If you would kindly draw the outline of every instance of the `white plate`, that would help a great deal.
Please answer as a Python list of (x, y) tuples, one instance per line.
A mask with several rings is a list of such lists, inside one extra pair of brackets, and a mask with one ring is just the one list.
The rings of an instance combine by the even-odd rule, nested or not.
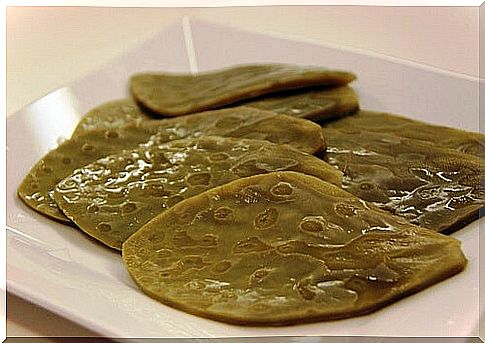
[(363, 108), (401, 113), (410, 117), (475, 131), (479, 128), (478, 80), (386, 57), (311, 43), (246, 32), (194, 20), (190, 27), (186, 21), (172, 27), (89, 75), (38, 100), (7, 119), (7, 224), (10, 228), (7, 237), (7, 288), (12, 292), (101, 334), (112, 337), (150, 337), (311, 336), (363, 335), (380, 336), (474, 336), (478, 334), (479, 314), (484, 307), (479, 305), (478, 284), (479, 275), (478, 220), (453, 235), (462, 241), (463, 250), (469, 261), (466, 270), (458, 275), (369, 315), (351, 319), (276, 328), (233, 326), (193, 316), (160, 304), (142, 293), (129, 277), (118, 254), (89, 239), (78, 230), (49, 220), (27, 208), (16, 196), (16, 188), (33, 164), (50, 149), (54, 148), (62, 137), (68, 137), (82, 114), (100, 103), (128, 95), (127, 82), (130, 75), (143, 70), (189, 71), (214, 69), (238, 63), (263, 62), (281, 62), (318, 65), (354, 71), (360, 79), (353, 84), (359, 94)]

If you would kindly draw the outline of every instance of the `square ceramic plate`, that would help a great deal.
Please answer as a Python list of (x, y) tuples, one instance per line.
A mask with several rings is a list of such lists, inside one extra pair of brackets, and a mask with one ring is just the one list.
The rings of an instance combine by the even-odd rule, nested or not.
[(179, 72), (214, 69), (240, 63), (263, 62), (281, 62), (323, 66), (354, 71), (360, 77), (353, 85), (359, 94), (362, 108), (405, 114), (409, 117), (474, 131), (479, 128), (479, 87), (478, 80), (383, 56), (272, 36), (240, 31), (204, 22), (186, 20), (156, 35), (134, 50), (101, 67), (97, 71), (51, 93), (26, 107), (7, 119), (7, 285), (9, 291), (109, 337), (165, 337), (344, 336), (474, 336), (478, 334), (479, 314), (484, 307), (479, 305), (478, 281), (479, 277), (478, 220), (452, 235), (460, 240), (469, 264), (464, 272), (414, 295), (408, 297), (370, 315), (343, 320), (275, 328), (234, 326), (193, 316), (160, 304), (142, 293), (130, 278), (123, 265), (120, 255), (89, 239), (78, 230), (49, 220), (27, 208), (16, 196), (16, 188), (33, 164), (63, 139), (69, 136), (81, 116), (91, 108), (104, 102), (128, 96), (127, 81), (132, 73), (147, 70), (161, 70)]

